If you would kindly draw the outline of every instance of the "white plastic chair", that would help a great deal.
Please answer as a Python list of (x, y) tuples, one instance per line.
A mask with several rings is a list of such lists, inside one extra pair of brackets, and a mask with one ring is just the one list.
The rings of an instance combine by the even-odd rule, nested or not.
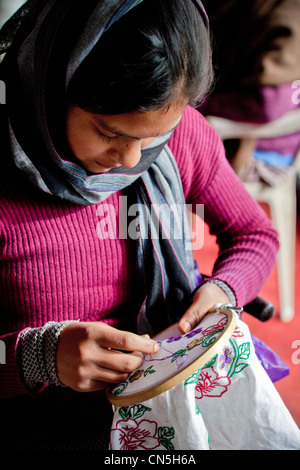
[[(297, 207), (296, 194), (296, 183), (300, 160), (300, 150), (293, 163), (292, 169), (287, 179), (281, 184), (274, 186), (270, 186), (261, 181), (245, 182), (245, 186), (249, 193), (259, 202), (263, 202), (269, 205), (274, 226), (278, 232), (280, 241), (280, 247), (277, 260), (279, 293), (280, 303), (280, 317), (282, 321), (287, 322), (293, 319), (295, 308), (294, 304), (295, 298), (295, 256)], [(207, 116), (207, 120), (217, 131), (223, 140), (232, 139), (271, 138), (290, 134), (295, 132), (300, 131), (300, 109), (288, 113), (279, 119), (270, 123), (260, 125), (237, 122), (214, 116)]]

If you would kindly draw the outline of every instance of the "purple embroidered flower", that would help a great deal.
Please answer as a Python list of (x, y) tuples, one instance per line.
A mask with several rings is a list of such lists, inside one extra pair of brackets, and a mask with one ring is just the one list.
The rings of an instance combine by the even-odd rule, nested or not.
[(167, 341), (169, 343), (180, 340), (182, 337), (182, 335), (174, 337), (170, 337)]
[(194, 336), (202, 331), (202, 328), (198, 328), (198, 329), (193, 330), (189, 333), (185, 335), (186, 337), (190, 338)]
[(220, 355), (220, 360), (221, 364), (220, 367), (222, 369), (224, 368), (226, 364), (231, 364), (232, 362), (232, 358), (230, 356), (230, 350), (229, 348), (225, 348), (222, 355)]

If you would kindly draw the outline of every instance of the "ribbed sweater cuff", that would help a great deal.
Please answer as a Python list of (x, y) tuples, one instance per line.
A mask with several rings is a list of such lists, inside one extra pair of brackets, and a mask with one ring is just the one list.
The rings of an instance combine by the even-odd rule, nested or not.
[(215, 284), (223, 290), (228, 297), (229, 299), (229, 303), (234, 307), (238, 306), (237, 305), (236, 298), (234, 293), (232, 289), (223, 281), (216, 279), (210, 279), (204, 282), (209, 283), (213, 283)]

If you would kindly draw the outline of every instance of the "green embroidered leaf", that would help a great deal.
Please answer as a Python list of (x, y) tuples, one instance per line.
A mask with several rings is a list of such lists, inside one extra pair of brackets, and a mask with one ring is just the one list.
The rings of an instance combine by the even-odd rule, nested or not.
[(158, 436), (159, 440), (164, 439), (173, 439), (175, 436), (175, 431), (173, 427), (159, 427), (158, 430)]
[(169, 441), (171, 440), (163, 439), (161, 441), (160, 439), (160, 444), (168, 450), (175, 450), (174, 445)]
[(123, 420), (129, 419), (130, 415), (129, 407), (123, 407), (119, 409), (119, 414)]
[(202, 343), (203, 348), (204, 347), (208, 347), (210, 346), (216, 341), (217, 337), (222, 330), (218, 330), (216, 331), (204, 338), (204, 339)]
[(204, 368), (213, 366), (215, 363), (218, 357), (218, 354), (217, 354), (206, 364), (205, 364)]
[(152, 364), (150, 367), (146, 369), (144, 373), (144, 377), (145, 377), (149, 374), (152, 374), (156, 372), (153, 368), (152, 370), (153, 366)]
[(186, 353), (186, 349), (181, 349), (183, 350), (179, 350), (174, 353), (171, 363), (172, 362), (176, 361), (179, 357), (180, 357), (184, 356)]
[(191, 376), (184, 382), (184, 385), (197, 384), (199, 376), (201, 369), (200, 369)]
[(117, 396), (123, 392), (126, 388), (128, 386), (128, 382), (122, 382), (124, 383), (120, 383), (117, 387), (112, 390), (113, 395)]
[(137, 419), (143, 416), (147, 411), (151, 411), (151, 408), (147, 407), (143, 405), (139, 404), (140, 405), (135, 405), (130, 407), (130, 417), (134, 419)]
[(160, 444), (168, 450), (174, 450), (174, 446), (171, 442), (171, 441), (175, 436), (175, 431), (173, 427), (159, 427), (158, 430), (158, 437)]
[(198, 406), (196, 404), (196, 415), (201, 414), (202, 414)]
[(244, 369), (249, 366), (249, 364), (241, 363), (242, 364), (238, 364), (235, 369), (235, 373), (239, 373)]
[(140, 405), (136, 405), (128, 407), (121, 407), (119, 410), (119, 415), (125, 420), (129, 418), (137, 419), (143, 416), (145, 412), (150, 411), (151, 411), (151, 409), (143, 405), (139, 404)]
[(239, 357), (242, 359), (248, 359), (250, 355), (250, 344), (248, 341), (247, 343), (243, 343), (243, 344), (239, 346)]

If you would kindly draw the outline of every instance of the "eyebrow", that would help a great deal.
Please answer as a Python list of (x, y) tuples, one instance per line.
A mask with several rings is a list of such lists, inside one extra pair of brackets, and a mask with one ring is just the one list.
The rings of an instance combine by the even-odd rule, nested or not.
[[(106, 124), (97, 117), (96, 118), (96, 119), (99, 125), (105, 130), (113, 134), (115, 134), (119, 136), (124, 137), (131, 139), (137, 140), (141, 140), (141, 137), (136, 137), (125, 133), (121, 130), (115, 127), (111, 127)], [(180, 124), (182, 119), (182, 116), (179, 121), (176, 126), (175, 126), (171, 129), (163, 134), (160, 134), (156, 136), (150, 136), (153, 137), (157, 137), (168, 134), (169, 132), (173, 132)], [(147, 138), (151, 138), (149, 137), (144, 137)]]

